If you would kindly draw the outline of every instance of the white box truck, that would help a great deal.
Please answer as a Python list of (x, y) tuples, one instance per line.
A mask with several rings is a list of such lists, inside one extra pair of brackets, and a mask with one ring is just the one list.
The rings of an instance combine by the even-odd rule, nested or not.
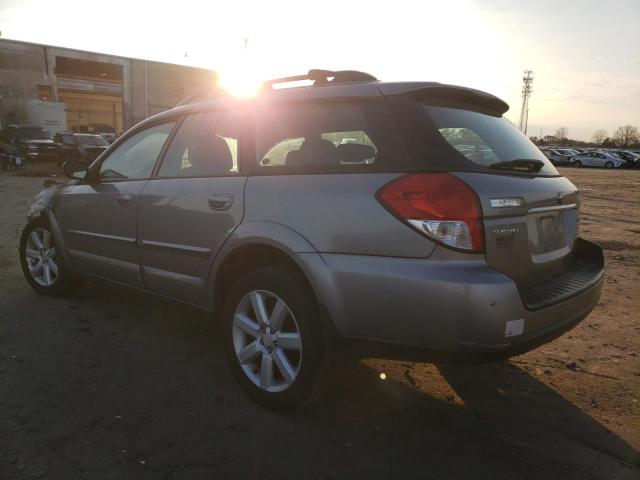
[(27, 100), (27, 123), (30, 125), (39, 126), (48, 129), (53, 136), (58, 132), (63, 131), (67, 129), (66, 116), (66, 104), (62, 102), (54, 102), (38, 100)]

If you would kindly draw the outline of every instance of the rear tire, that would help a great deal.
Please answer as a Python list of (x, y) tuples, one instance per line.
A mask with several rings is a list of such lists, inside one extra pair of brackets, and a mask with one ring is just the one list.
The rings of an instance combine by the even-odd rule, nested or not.
[(607, 161), (605, 164), (605, 168), (609, 168), (610, 169), (614, 167), (613, 163), (611, 161)]
[(224, 304), (222, 315), (225, 354), (232, 373), (245, 392), (259, 404), (272, 409), (294, 409), (308, 401), (320, 383), (323, 369), (322, 354), (322, 335), (316, 302), (306, 283), (299, 275), (280, 266), (267, 266), (246, 273), (233, 284)]
[(45, 217), (40, 216), (33, 219), (25, 226), (21, 236), (19, 253), (21, 266), (26, 280), (33, 289), (40, 294), (56, 296), (69, 293), (73, 287), (72, 274), (65, 264), (59, 248), (56, 243), (48, 222)]

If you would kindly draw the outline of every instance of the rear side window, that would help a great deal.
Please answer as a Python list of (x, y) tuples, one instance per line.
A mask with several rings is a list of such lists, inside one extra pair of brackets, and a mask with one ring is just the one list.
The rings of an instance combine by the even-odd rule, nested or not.
[(401, 169), (402, 156), (392, 125), (383, 106), (374, 102), (364, 102), (360, 104), (352, 103), (297, 104), (261, 106), (255, 124), (256, 157), (258, 172), (324, 173), (352, 171), (359, 172)]

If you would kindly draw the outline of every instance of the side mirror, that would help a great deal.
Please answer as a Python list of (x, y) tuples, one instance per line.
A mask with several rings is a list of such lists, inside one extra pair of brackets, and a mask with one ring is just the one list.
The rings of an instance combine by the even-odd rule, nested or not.
[(87, 162), (80, 160), (69, 160), (64, 163), (63, 167), (63, 171), (66, 176), (73, 179), (84, 179), (87, 175), (87, 169), (89, 165)]

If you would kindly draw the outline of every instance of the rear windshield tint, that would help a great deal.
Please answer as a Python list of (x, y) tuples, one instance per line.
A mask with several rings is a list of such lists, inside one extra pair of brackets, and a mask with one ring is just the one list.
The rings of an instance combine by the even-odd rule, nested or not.
[(408, 98), (395, 100), (394, 110), (401, 129), (405, 134), (405, 140), (409, 148), (420, 168), (440, 170), (461, 170), (482, 171), (488, 173), (520, 173), (547, 176), (559, 175), (554, 166), (532, 142), (505, 118), (475, 111), (451, 107), (428, 105)]

